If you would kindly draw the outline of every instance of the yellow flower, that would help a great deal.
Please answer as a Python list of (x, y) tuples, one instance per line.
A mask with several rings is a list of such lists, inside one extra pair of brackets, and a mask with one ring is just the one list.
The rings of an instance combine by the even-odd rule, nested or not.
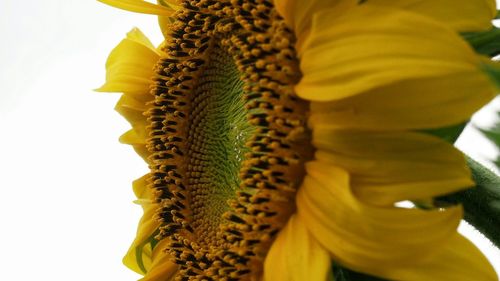
[(446, 142), (422, 131), (461, 124), (494, 96), (496, 90), (481, 69), (484, 61), (457, 33), (489, 29), (496, 11), (494, 0), (368, 0), (292, 1), (288, 0), (162, 1), (158, 5), (138, 0), (100, 0), (105, 3), (128, 10), (158, 15), (165, 40), (157, 49), (136, 28), (113, 50), (106, 65), (106, 82), (99, 91), (124, 93), (116, 109), (131, 122), (132, 129), (121, 137), (121, 141), (132, 145), (148, 164), (151, 172), (134, 183), (134, 190), (145, 211), (135, 240), (124, 260), (125, 265), (146, 276), (141, 280), (326, 280), (331, 277), (331, 263), (336, 262), (353, 270), (393, 280), (497, 280), (496, 274), (482, 254), (456, 231), (462, 215), (461, 205), (426, 210), (397, 208), (396, 203), (404, 200), (423, 201), (470, 187), (473, 183), (462, 154)]

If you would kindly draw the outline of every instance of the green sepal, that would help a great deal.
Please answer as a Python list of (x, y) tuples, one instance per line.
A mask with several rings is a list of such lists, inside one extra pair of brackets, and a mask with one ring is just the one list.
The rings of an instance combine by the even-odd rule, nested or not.
[(500, 54), (500, 29), (496, 27), (492, 27), (490, 30), (481, 32), (473, 32), (463, 33), (462, 36), (478, 53), (492, 57), (496, 56), (496, 55)]
[(471, 158), (467, 156), (467, 162), (472, 172), (473, 178), (476, 184), (476, 187), (449, 195), (437, 198), (435, 203), (439, 205), (456, 204), (461, 203), (464, 208), (464, 219), (478, 230), (490, 240), (495, 246), (500, 247), (500, 177), (482, 165)]

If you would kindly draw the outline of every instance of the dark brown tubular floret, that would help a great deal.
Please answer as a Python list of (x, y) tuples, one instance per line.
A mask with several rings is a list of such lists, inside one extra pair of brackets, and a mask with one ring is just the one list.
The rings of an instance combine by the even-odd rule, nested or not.
[[(176, 280), (256, 280), (262, 273), (262, 263), (274, 238), (294, 210), (295, 193), (304, 175), (303, 164), (311, 155), (306, 123), (308, 104), (294, 96), (293, 87), (300, 77), (293, 43), (295, 39), (274, 8), (271, 1), (208, 1), (184, 1), (171, 26), (171, 34), (162, 50), (168, 55), (157, 64), (152, 109), (147, 113), (151, 132), (148, 142), (151, 164), (150, 186), (155, 190), (162, 209), (158, 212), (162, 223), (160, 238), (171, 240), (168, 251), (180, 268)], [(237, 162), (232, 164), (212, 150), (211, 126), (223, 121), (212, 120), (211, 114), (219, 113), (221, 94), (231, 88), (245, 116), (245, 128), (251, 128), (251, 133), (245, 140), (243, 149), (234, 152)], [(238, 181), (235, 187), (223, 180), (228, 166), (238, 168), (234, 173)], [(234, 84), (226, 84), (234, 75), (238, 79)]]

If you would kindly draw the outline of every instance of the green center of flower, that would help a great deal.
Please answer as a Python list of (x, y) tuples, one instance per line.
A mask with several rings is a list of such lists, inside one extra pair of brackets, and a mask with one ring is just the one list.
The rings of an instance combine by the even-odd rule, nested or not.
[(192, 109), (189, 116), (188, 143), (188, 151), (189, 163), (187, 168), (189, 180), (189, 188), (192, 192), (191, 206), (193, 215), (192, 227), (195, 229), (198, 242), (206, 244), (218, 244), (224, 242), (215, 238), (220, 224), (224, 222), (222, 215), (229, 210), (228, 200), (236, 198), (236, 191), (240, 190), (241, 179), (239, 173), (245, 153), (250, 151), (245, 145), (255, 128), (247, 121), (247, 114), (242, 97), (244, 84), (234, 63), (228, 53), (218, 46), (214, 46), (211, 50), (202, 75), (199, 79), (192, 100)]

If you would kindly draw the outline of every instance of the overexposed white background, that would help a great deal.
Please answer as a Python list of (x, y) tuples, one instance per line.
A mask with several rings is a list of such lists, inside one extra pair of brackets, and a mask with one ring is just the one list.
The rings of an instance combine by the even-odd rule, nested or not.
[[(138, 27), (157, 44), (162, 40), (155, 17), (116, 10), (92, 0), (23, 0), (0, 0), (0, 280), (135, 280), (140, 276), (123, 267), (121, 260), (134, 236), (136, 227), (142, 212), (140, 207), (131, 203), (134, 199), (130, 182), (147, 172), (146, 166), (130, 147), (118, 143), (117, 138), (130, 127), (113, 109), (119, 95), (92, 92), (104, 82), (104, 64), (109, 52), (133, 26)], [(462, 148), (479, 157), (495, 157), (497, 150), (471, 130), (460, 142)], [(462, 226), (469, 236), (473, 236), (500, 272), (500, 253), (470, 227)], [(494, 116), (487, 110), (478, 117), (477, 122), (489, 124)], [(498, 103), (491, 109), (500, 108)]]

